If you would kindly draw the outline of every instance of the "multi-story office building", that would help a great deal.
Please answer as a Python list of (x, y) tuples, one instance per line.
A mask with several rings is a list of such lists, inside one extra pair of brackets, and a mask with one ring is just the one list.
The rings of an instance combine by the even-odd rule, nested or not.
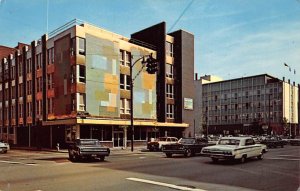
[(299, 134), (298, 117), (299, 88), (293, 83), (284, 81), (266, 74), (259, 75), (246, 77), (222, 81), (211, 81), (211, 76), (205, 76), (200, 78), (198, 85), (202, 91), (202, 106), (201, 104), (202, 115), (200, 124), (203, 128), (203, 134), (261, 134), (265, 133), (282, 134)]
[[(129, 65), (135, 63), (133, 70), (134, 86), (133, 91), (134, 145), (143, 144), (152, 137), (168, 135), (180, 137), (191, 128), (190, 120), (184, 120), (185, 110), (181, 105), (183, 97), (193, 100), (193, 91), (185, 92), (184, 97), (180, 92), (187, 80), (186, 76), (193, 76), (193, 58), (186, 58), (187, 53), (193, 57), (193, 35), (182, 31), (178, 31), (167, 35), (163, 33), (155, 34), (161, 44), (157, 44), (141, 32), (135, 33), (131, 39), (102, 29), (82, 21), (74, 20), (46, 35), (42, 36), (40, 40), (31, 42), (30, 45), (24, 45), (14, 48), (14, 52), (1, 59), (0, 70), (0, 138), (17, 145), (27, 146), (48, 147), (53, 148), (58, 142), (62, 148), (76, 138), (97, 138), (109, 147), (126, 147), (131, 137), (129, 129), (131, 108), (130, 81), (130, 69)], [(151, 54), (158, 59), (159, 67), (159, 74), (148, 74), (140, 58)], [(182, 46), (187, 38), (190, 44), (188, 47)], [(188, 113), (193, 108), (189, 104)], [(183, 66), (184, 58), (188, 61)], [(179, 116), (175, 111), (181, 111)], [(159, 24), (165, 27), (165, 23)]]

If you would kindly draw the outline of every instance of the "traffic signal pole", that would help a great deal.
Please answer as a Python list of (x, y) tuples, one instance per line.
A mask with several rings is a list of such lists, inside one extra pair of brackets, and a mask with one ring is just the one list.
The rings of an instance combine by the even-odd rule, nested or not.
[[(130, 62), (130, 99), (131, 97), (130, 104), (130, 122), (131, 140), (131, 150), (133, 153), (134, 149), (133, 143), (134, 137), (134, 119), (133, 112), (134, 114), (133, 105), (133, 93), (134, 81), (136, 78), (138, 76), (145, 66), (146, 64), (147, 69), (146, 71), (150, 74), (154, 74), (157, 70), (157, 65), (156, 61), (152, 56), (152, 54), (151, 54), (147, 56), (143, 56), (138, 59), (132, 64)], [(138, 61), (139, 61), (142, 60), (142, 64), (143, 66), (134, 78), (133, 77), (133, 68)], [(148, 69), (149, 63), (151, 66), (151, 72), (149, 72), (149, 67)], [(145, 57), (149, 57), (146, 60), (145, 62)]]

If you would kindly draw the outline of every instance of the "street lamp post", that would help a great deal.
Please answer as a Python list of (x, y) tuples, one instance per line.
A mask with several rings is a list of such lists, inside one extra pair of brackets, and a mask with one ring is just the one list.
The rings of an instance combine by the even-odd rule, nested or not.
[[(138, 59), (132, 64), (130, 62), (130, 99), (131, 97), (130, 106), (130, 119), (131, 143), (131, 149), (132, 153), (134, 149), (133, 147), (134, 133), (134, 128), (133, 105), (133, 93), (134, 81), (139, 74), (140, 74), (142, 70), (145, 66), (147, 67), (146, 71), (150, 74), (154, 74), (159, 70), (157, 69), (158, 65), (156, 59), (152, 58), (152, 53), (149, 55), (143, 56)], [(142, 60), (142, 67), (138, 72), (134, 78), (133, 76), (133, 68), (138, 61), (139, 61)], [(145, 60), (146, 56), (148, 58)]]
[[(293, 108), (291, 107), (293, 107), (292, 102), (293, 104), (292, 100), (293, 98), (291, 94), (292, 94), (291, 91), (294, 91), (293, 88), (291, 89), (292, 84), (291, 81), (292, 80), (291, 78), (288, 82), (290, 83), (288, 83), (289, 87), (289, 132), (291, 137), (292, 135), (292, 129), (291, 125), (292, 121), (292, 112)], [(292, 67), (286, 63), (284, 63), (284, 66), (288, 68), (289, 72), (292, 72)], [(296, 71), (297, 70), (293, 69), (293, 74), (296, 75)], [(296, 136), (296, 129), (294, 133), (295, 133)]]

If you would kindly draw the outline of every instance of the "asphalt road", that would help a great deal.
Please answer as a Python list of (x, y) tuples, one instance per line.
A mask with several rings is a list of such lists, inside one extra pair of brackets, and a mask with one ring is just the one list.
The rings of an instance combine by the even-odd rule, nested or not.
[(6, 154), (0, 154), (0, 191), (95, 191), (133, 191), (137, 190), (146, 191), (160, 190), (165, 191), (179, 190), (210, 191), (229, 190), (227, 191), (254, 190), (281, 191), (295, 191), (299, 189), (300, 179), (300, 146), (287, 146), (284, 148), (270, 149), (264, 156), (263, 160), (252, 159), (243, 164), (232, 162), (221, 162), (217, 164), (213, 164), (209, 158), (198, 156), (190, 158), (185, 158), (179, 155), (172, 158), (166, 158), (164, 154), (160, 152), (134, 152), (136, 153), (124, 152), (120, 153), (114, 152), (102, 162), (96, 161), (88, 161), (73, 163), (67, 159), (67, 153), (27, 151), (13, 150)]

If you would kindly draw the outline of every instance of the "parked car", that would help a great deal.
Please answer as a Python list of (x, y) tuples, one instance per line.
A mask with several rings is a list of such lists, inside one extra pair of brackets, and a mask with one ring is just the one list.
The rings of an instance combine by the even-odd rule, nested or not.
[(287, 142), (283, 140), (278, 136), (268, 136), (270, 137), (266, 137), (260, 141), (261, 144), (265, 144), (268, 148), (276, 148), (280, 146), (282, 149)]
[(159, 138), (154, 140), (147, 143), (147, 149), (149, 149), (151, 151), (156, 151), (161, 150), (162, 146), (164, 145), (176, 143), (178, 142), (178, 138), (174, 137), (159, 137)]
[(210, 146), (209, 146), (202, 148), (201, 154), (204, 156), (210, 157), (211, 158), (213, 162), (219, 162), (217, 161), (221, 159), (228, 160), (238, 160), (242, 163), (244, 163), (248, 158), (257, 157), (258, 159), (262, 159), (265, 152), (267, 152), (267, 148), (266, 145), (260, 144), (256, 144), (252, 137), (222, 137), (217, 143), (216, 145)]
[(87, 159), (94, 158), (94, 159), (98, 158), (102, 161), (104, 160), (107, 155), (108, 157), (110, 153), (110, 149), (108, 147), (102, 146), (98, 140), (96, 139), (76, 139), (74, 143), (70, 144), (68, 151), (70, 161), (77, 161), (81, 159)]
[(162, 152), (164, 152), (165, 153), (167, 157), (172, 157), (173, 154), (182, 154), (186, 157), (194, 156), (195, 154), (200, 153), (202, 148), (206, 146), (208, 146), (208, 140), (204, 138), (182, 138), (176, 143), (164, 145), (162, 147)]
[(0, 143), (0, 153), (7, 153), (8, 150), (10, 150), (10, 148), (9, 144), (1, 140)]

